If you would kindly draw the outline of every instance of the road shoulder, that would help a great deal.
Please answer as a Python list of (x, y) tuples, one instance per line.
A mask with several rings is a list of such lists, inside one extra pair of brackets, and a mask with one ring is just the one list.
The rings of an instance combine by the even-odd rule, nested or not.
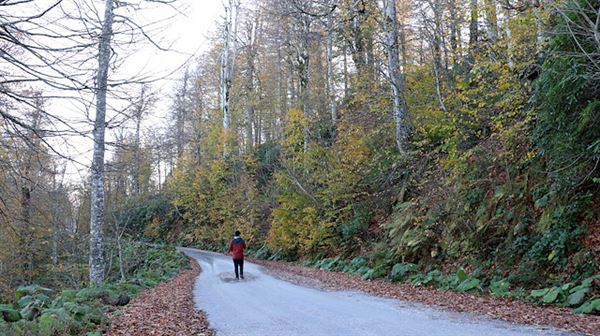
[(158, 335), (197, 336), (215, 336), (214, 332), (210, 327), (205, 313), (194, 308), (193, 293), (194, 284), (201, 271), (200, 267), (194, 258), (189, 258), (192, 268), (184, 271), (168, 281), (153, 288), (145, 290), (120, 312), (111, 317), (111, 325), (103, 334), (107, 336), (130, 335)]
[(325, 290), (347, 290), (363, 292), (376, 296), (421, 303), (453, 311), (475, 313), (489, 318), (502, 320), (513, 323), (533, 325), (542, 327), (549, 326), (569, 331), (591, 335), (600, 335), (600, 316), (590, 315), (573, 315), (570, 310), (549, 306), (538, 306), (507, 299), (438, 290), (433, 288), (423, 287), (416, 287), (403, 283), (391, 283), (380, 279), (371, 281), (364, 280), (359, 277), (339, 272), (332, 272), (286, 263), (261, 260), (252, 260), (252, 262), (262, 266), (266, 272), (278, 278), (300, 285), (319, 288)]

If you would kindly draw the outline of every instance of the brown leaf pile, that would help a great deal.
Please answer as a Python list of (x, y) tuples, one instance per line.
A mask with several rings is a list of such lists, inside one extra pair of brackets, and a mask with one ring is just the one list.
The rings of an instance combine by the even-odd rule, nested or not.
[(542, 326), (551, 326), (562, 329), (592, 335), (600, 335), (600, 316), (590, 315), (575, 315), (568, 309), (549, 306), (539, 306), (502, 298), (495, 298), (488, 295), (476, 295), (446, 291), (425, 287), (414, 287), (405, 283), (390, 283), (381, 279), (370, 281), (364, 280), (359, 277), (339, 272), (332, 272), (294, 265), (288, 263), (259, 260), (252, 261), (265, 267), (266, 271), (278, 277), (298, 284), (330, 290), (346, 290), (359, 291), (378, 296), (422, 303), (460, 312), (467, 312), (485, 315), (490, 318), (504, 320), (509, 322)]
[(195, 260), (191, 259), (192, 269), (184, 271), (172, 279), (153, 288), (144, 291), (122, 310), (120, 315), (114, 314), (111, 319), (112, 323), (108, 330), (104, 331), (104, 335), (110, 336), (127, 335), (137, 335), (202, 336), (214, 336), (214, 331), (210, 329), (205, 313), (195, 309), (192, 294), (195, 279), (200, 273), (200, 268)]

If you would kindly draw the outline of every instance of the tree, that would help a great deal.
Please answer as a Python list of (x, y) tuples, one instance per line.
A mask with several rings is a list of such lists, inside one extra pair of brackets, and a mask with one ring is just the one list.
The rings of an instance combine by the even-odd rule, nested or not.
[(253, 17), (248, 17), (244, 27), (246, 28), (245, 37), (246, 43), (244, 47), (246, 56), (245, 93), (246, 91), (245, 114), (245, 132), (246, 152), (251, 153), (254, 148), (255, 140), (259, 144), (260, 136), (258, 130), (260, 125), (255, 120), (255, 110), (257, 95), (255, 88), (256, 84), (256, 67), (255, 63), (257, 58), (260, 30), (261, 30), (260, 13), (256, 13)]
[(106, 107), (108, 76), (109, 67), (111, 55), (111, 41), (113, 33), (113, 25), (114, 15), (113, 8), (114, 4), (113, 0), (106, 0), (105, 4), (104, 19), (102, 25), (102, 32), (99, 42), (98, 64), (96, 98), (96, 112), (93, 135), (94, 143), (91, 182), (91, 211), (90, 234), (90, 253), (89, 257), (90, 279), (90, 283), (96, 285), (101, 284), (104, 280), (104, 271), (105, 267), (104, 260), (103, 234), (102, 232), (105, 219), (104, 213), (105, 209), (104, 174), (105, 139), (106, 117)]
[(232, 84), (232, 79), (234, 72), (234, 67), (237, 54), (237, 22), (238, 18), (237, 14), (239, 9), (239, 0), (228, 0), (228, 4), (224, 5), (225, 13), (223, 29), (223, 47), (221, 59), (221, 108), (223, 115), (223, 130), (225, 141), (223, 152), (224, 157), (228, 155), (227, 143), (230, 136), (231, 121), (230, 100), (230, 91)]
[(407, 137), (406, 112), (407, 108), (404, 96), (404, 77), (401, 71), (399, 57), (398, 24), (396, 12), (396, 1), (392, 0), (385, 0), (384, 5), (386, 40), (386, 45), (388, 61), (388, 69), (391, 87), (393, 102), (393, 113), (395, 124), (396, 133), (395, 138), (397, 148), (402, 154), (407, 150)]
[(327, 93), (329, 100), (331, 119), (332, 126), (335, 132), (336, 123), (338, 118), (337, 113), (336, 90), (334, 82), (334, 50), (333, 50), (336, 31), (336, 23), (335, 10), (337, 6), (336, 1), (332, 1), (331, 5), (332, 9), (326, 19), (327, 21), (326, 25), (327, 25), (326, 31), (327, 35), (326, 49), (327, 65)]

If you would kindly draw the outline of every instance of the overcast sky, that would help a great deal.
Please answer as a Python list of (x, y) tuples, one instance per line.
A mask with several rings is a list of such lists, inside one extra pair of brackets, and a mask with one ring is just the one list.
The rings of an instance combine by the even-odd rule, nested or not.
[[(152, 115), (146, 118), (143, 132), (149, 134), (151, 130), (166, 126), (166, 117), (170, 103), (169, 98), (176, 81), (181, 78), (183, 69), (180, 69), (185, 63), (207, 49), (208, 45), (207, 37), (214, 32), (221, 18), (223, 10), (222, 0), (178, 0), (177, 8), (183, 12), (168, 22), (160, 32), (154, 32), (154, 38), (163, 46), (169, 46), (172, 51), (168, 52), (161, 51), (150, 45), (144, 46), (134, 54), (130, 58), (121, 71), (135, 73), (143, 72), (152, 74), (153, 78), (163, 78), (156, 81), (152, 84), (153, 89), (159, 92), (160, 99), (155, 108)], [(88, 139), (76, 138), (63, 139), (56, 144), (60, 151), (73, 158), (73, 162), (68, 163), (66, 169), (66, 178), (73, 182), (79, 182), (89, 174), (89, 165), (91, 161), (92, 143), (90, 134)], [(52, 101), (49, 109), (58, 114), (66, 114), (74, 120), (82, 117), (81, 106), (74, 106), (70, 103), (65, 101)], [(163, 19), (168, 11), (164, 7), (144, 12), (143, 19), (151, 22)], [(107, 129), (107, 141), (114, 139), (114, 132)], [(106, 159), (110, 158), (110, 147)]]

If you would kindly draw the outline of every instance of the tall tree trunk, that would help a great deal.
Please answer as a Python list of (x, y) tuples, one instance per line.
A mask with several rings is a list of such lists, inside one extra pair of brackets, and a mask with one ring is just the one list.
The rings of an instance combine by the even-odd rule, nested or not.
[(20, 219), (19, 218), (21, 232), (19, 237), (20, 241), (20, 251), (22, 251), (22, 270), (26, 277), (27, 281), (31, 281), (31, 275), (34, 267), (33, 264), (33, 248), (34, 232), (31, 221), (32, 213), (32, 164), (35, 148), (29, 148), (32, 152), (28, 153), (28, 157), (25, 162), (21, 175)]
[(469, 36), (469, 43), (470, 53), (475, 48), (478, 41), (478, 16), (479, 18), (478, 9), (478, 0), (470, 0), (470, 13)]
[(105, 218), (105, 190), (104, 179), (105, 133), (107, 86), (109, 65), (111, 53), (111, 41), (113, 33), (112, 29), (114, 16), (113, 11), (113, 0), (105, 0), (105, 6), (104, 21), (102, 27), (102, 35), (100, 36), (96, 96), (96, 110), (95, 125), (93, 134), (94, 142), (91, 182), (91, 209), (90, 232), (89, 276), (91, 285), (96, 285), (101, 284), (104, 280), (104, 271), (105, 264), (104, 257), (103, 234), (103, 229)]
[(328, 18), (327, 37), (327, 91), (329, 102), (330, 108), (331, 120), (334, 133), (337, 121), (337, 108), (335, 90), (334, 84), (333, 57), (333, 53), (334, 27), (334, 17), (332, 12)]
[(284, 84), (284, 80), (285, 76), (284, 72), (282, 48), (280, 39), (277, 39), (277, 72), (278, 70), (277, 81), (278, 103), (279, 115), (283, 116), (288, 109), (288, 103), (287, 84)]
[(431, 2), (432, 11), (434, 15), (434, 19), (432, 49), (433, 65), (432, 63), (436, 84), (436, 90), (438, 97), (438, 99), (444, 112), (447, 112), (443, 100), (441, 87), (448, 71), (447, 67), (442, 59), (442, 52), (446, 49), (443, 43), (443, 39), (442, 18), (444, 9), (441, 0), (435, 0)]
[(62, 217), (66, 215), (65, 211), (61, 211), (61, 209), (64, 205), (58, 200), (61, 200), (59, 191), (56, 179), (56, 172), (54, 172), (52, 178), (52, 190), (50, 193), (50, 195), (54, 201), (51, 206), (52, 230), (52, 250), (51, 257), (53, 265), (58, 265), (59, 257), (58, 249), (59, 241), (59, 230), (61, 229), (59, 224), (62, 221)]
[(288, 56), (287, 79), (287, 85), (289, 89), (290, 103), (294, 107), (297, 103), (297, 93), (295, 80), (294, 75), (294, 56), (290, 53)]
[[(544, 29), (542, 15), (543, 0), (531, 0), (531, 5), (533, 9), (533, 12), (536, 24), (536, 42), (538, 58), (542, 58), (543, 56), (542, 50), (542, 46), (544, 39)], [(596, 28), (598, 28), (598, 23), (596, 23)]]
[(502, 6), (504, 9), (503, 18), (504, 16), (503, 22), (503, 26), (505, 33), (507, 53), (509, 67), (512, 69), (514, 68), (513, 52), (512, 35), (512, 31), (509, 24), (511, 15), (512, 15), (511, 9), (506, 6)]
[(460, 56), (459, 53), (459, 43), (460, 33), (459, 22), (460, 18), (458, 14), (458, 10), (455, 2), (451, 2), (449, 6), (450, 21), (450, 44), (452, 63), (453, 68), (456, 66)]
[(40, 129), (42, 113), (42, 101), (37, 98), (35, 103), (36, 107), (31, 117), (32, 121), (31, 125), (31, 129), (28, 133), (27, 140), (28, 149), (24, 155), (23, 164), (20, 175), (20, 181), (21, 193), (20, 202), (21, 210), (19, 222), (21, 231), (19, 239), (21, 240), (22, 270), (29, 282), (34, 270), (34, 239), (35, 229), (32, 222), (34, 207), (32, 203), (32, 196), (36, 182), (34, 181), (36, 174), (34, 168), (34, 164), (40, 159), (36, 156), (39, 152), (41, 143), (40, 135), (37, 130)]
[(348, 72), (347, 55), (347, 45), (348, 44), (344, 43), (343, 52), (343, 67), (344, 87), (344, 101), (346, 100), (349, 94), (349, 76)]
[(397, 148), (401, 153), (405, 153), (407, 149), (407, 132), (408, 128), (406, 124), (406, 114), (407, 108), (404, 96), (404, 78), (400, 68), (398, 38), (398, 29), (396, 9), (396, 5), (395, 0), (385, 0), (384, 5), (386, 45), (390, 80), (393, 99), (393, 111), (396, 133), (395, 137)]
[(229, 0), (229, 6), (225, 6), (225, 17), (223, 37), (224, 45), (221, 60), (221, 98), (220, 96), (221, 104), (221, 108), (223, 115), (223, 132), (225, 137), (224, 141), (225, 141), (223, 148), (223, 156), (227, 156), (228, 151), (227, 146), (228, 139), (231, 126), (230, 101), (231, 76), (232, 74), (230, 60), (230, 55), (229, 55), (232, 42), (232, 35), (231, 28), (233, 24), (233, 0)]
[(488, 36), (492, 43), (498, 43), (498, 28), (497, 15), (496, 0), (485, 0), (485, 4), (486, 22), (487, 26)]
[(186, 101), (188, 94), (189, 73), (187, 69), (184, 74), (183, 82), (183, 86), (180, 91), (177, 95), (177, 101), (175, 121), (175, 128), (176, 155), (178, 160), (183, 157), (185, 145), (186, 140), (185, 131), (185, 122), (187, 118), (188, 114), (188, 107)]
[(202, 154), (202, 150), (203, 128), (203, 117), (204, 103), (202, 93), (202, 85), (199, 74), (196, 74), (194, 84), (194, 128), (194, 158), (196, 163), (198, 164), (201, 162)]
[[(309, 66), (310, 58), (308, 50), (308, 45), (305, 49), (304, 47), (300, 50), (298, 50), (297, 60), (298, 64), (297, 64), (299, 76), (299, 89), (300, 103), (305, 117), (309, 120), (311, 113), (310, 111), (311, 107), (310, 103), (309, 80)], [(308, 149), (309, 135), (308, 122), (304, 127), (304, 147), (305, 153)]]
[(141, 128), (142, 116), (144, 112), (145, 96), (146, 92), (146, 88), (142, 86), (139, 98), (138, 106), (136, 107), (135, 114), (135, 123), (134, 154), (134, 164), (132, 180), (132, 191), (135, 195), (140, 193), (141, 157)]
[[(367, 69), (370, 60), (368, 56), (370, 53), (367, 49), (369, 34), (364, 26), (365, 22), (367, 19), (367, 9), (363, 0), (352, 0), (350, 11), (352, 19), (349, 29), (351, 33), (351, 43), (350, 41), (352, 59), (359, 75), (367, 74)], [(372, 74), (368, 73), (369, 77)]]
[(255, 101), (256, 97), (254, 88), (255, 84), (255, 69), (256, 47), (256, 42), (258, 26), (258, 14), (254, 23), (252, 24), (248, 33), (249, 43), (247, 47), (247, 67), (246, 90), (246, 94), (245, 123), (246, 153), (252, 153), (254, 146), (254, 123)]
[[(312, 116), (312, 106), (310, 98), (310, 70), (311, 22), (311, 17), (303, 13), (293, 16), (293, 22), (296, 27), (295, 33), (296, 35), (294, 46), (295, 52), (295, 64), (298, 75), (298, 88), (299, 104), (307, 120), (310, 120)], [(310, 131), (308, 123), (304, 127), (304, 150), (307, 151), (310, 138)]]

